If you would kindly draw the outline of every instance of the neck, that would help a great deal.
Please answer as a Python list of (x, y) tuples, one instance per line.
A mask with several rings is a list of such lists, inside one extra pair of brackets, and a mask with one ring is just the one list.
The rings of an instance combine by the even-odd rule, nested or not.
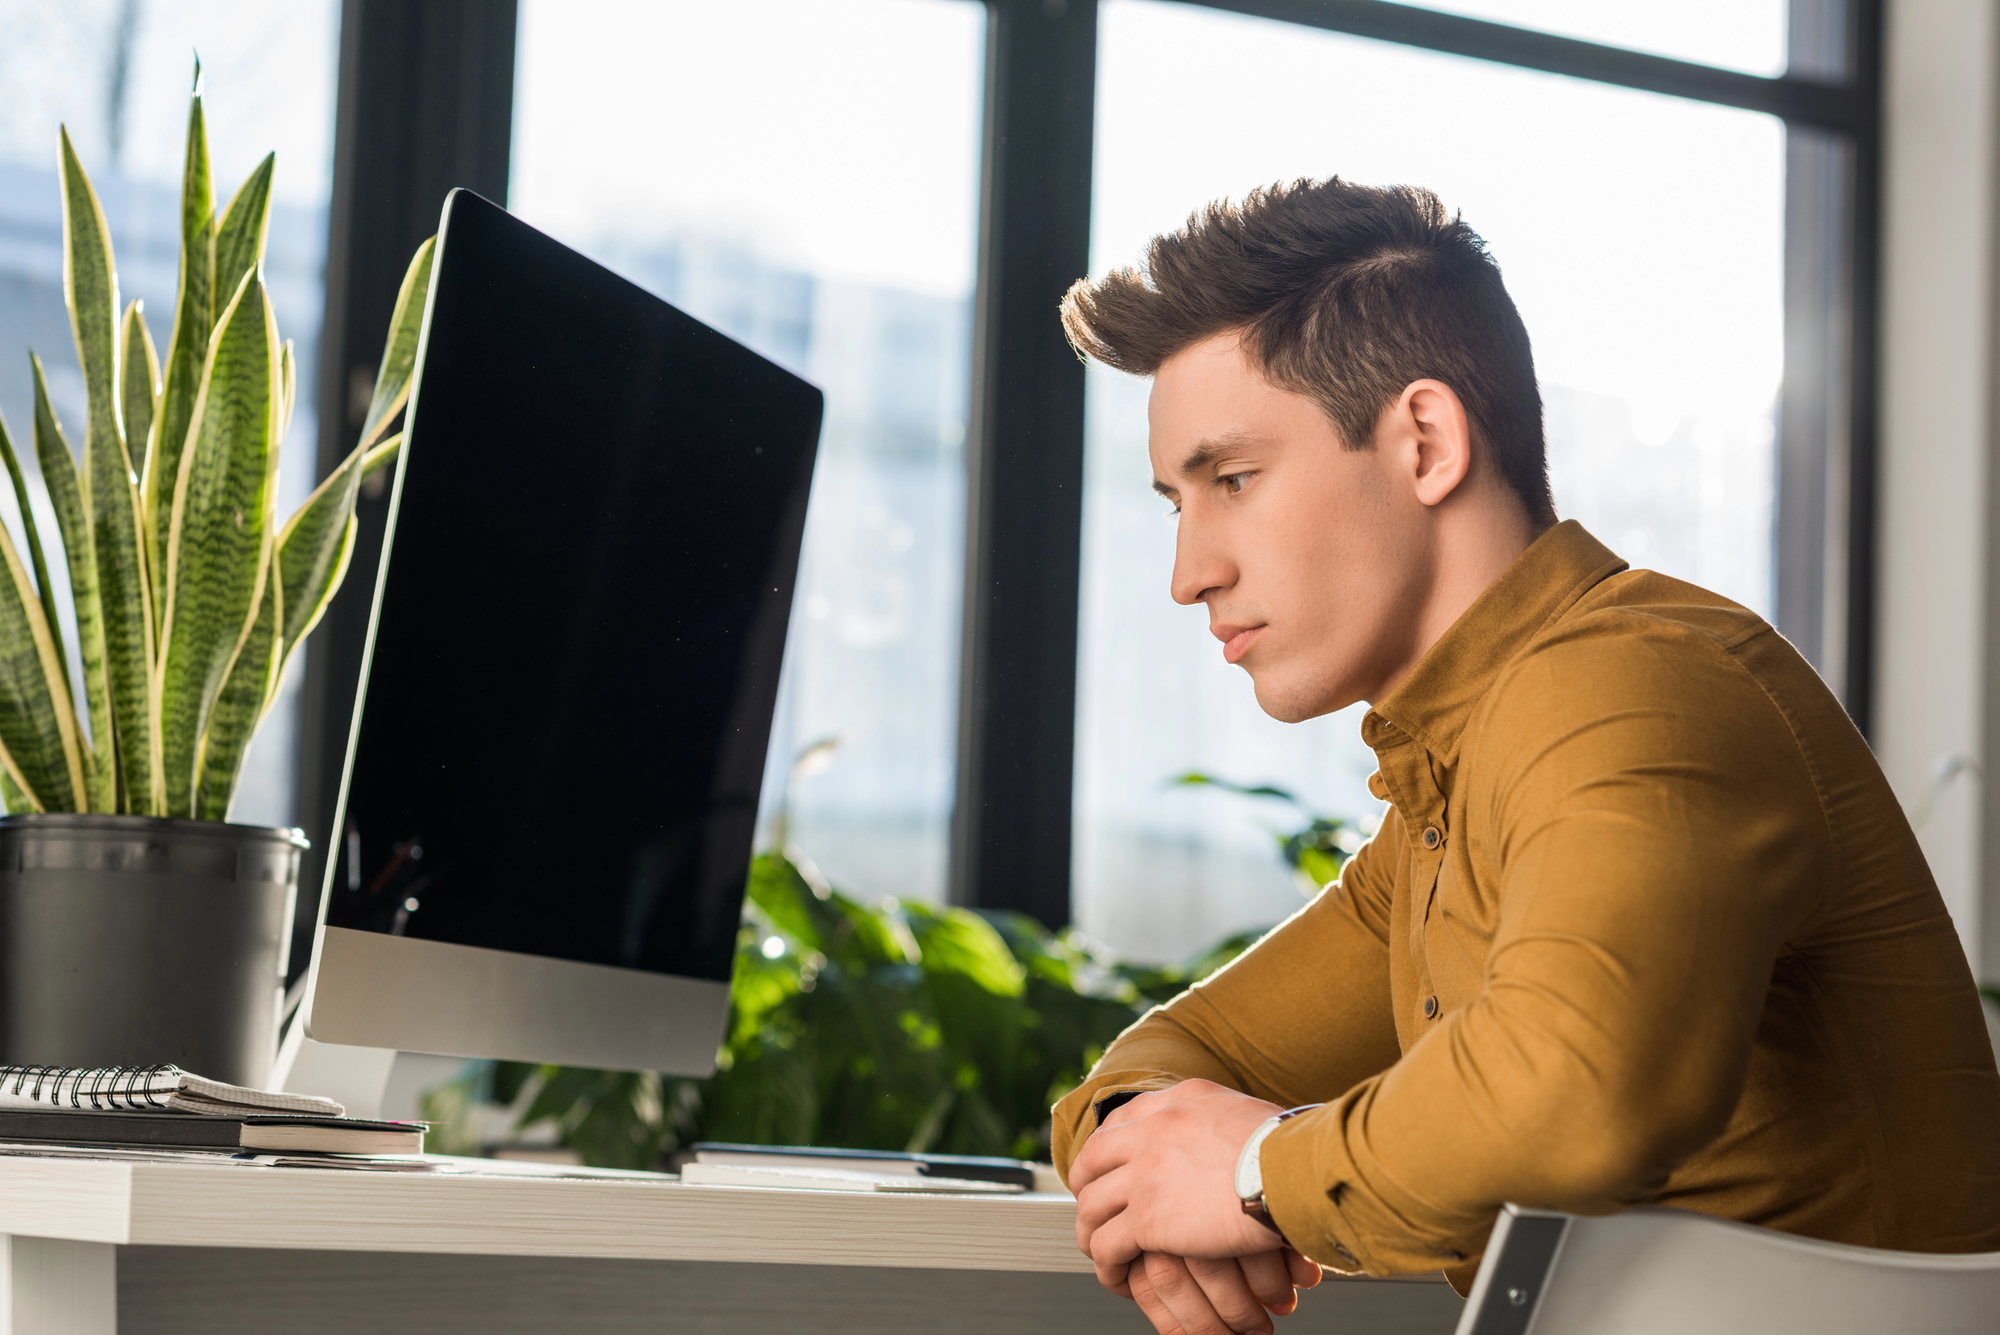
[(1523, 552), (1552, 525), (1536, 525), (1510, 492), (1503, 497), (1469, 496), (1451, 498), (1433, 513), (1434, 530), (1430, 553), (1432, 577), (1417, 616), (1410, 653), (1373, 698), (1384, 699), (1479, 597), (1496, 582)]

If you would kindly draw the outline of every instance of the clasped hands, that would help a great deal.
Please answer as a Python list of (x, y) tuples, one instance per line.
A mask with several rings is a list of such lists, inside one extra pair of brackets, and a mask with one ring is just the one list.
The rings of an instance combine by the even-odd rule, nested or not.
[(1105, 1287), (1136, 1302), (1162, 1335), (1271, 1335), (1273, 1314), (1289, 1314), (1297, 1305), (1297, 1289), (1318, 1284), (1320, 1268), (1283, 1244), (1272, 1230), (1244, 1212), (1232, 1181), (1238, 1156), (1253, 1130), (1282, 1109), (1212, 1082), (1193, 1079), (1131, 1099), (1107, 1115), (1070, 1168), (1069, 1182), (1078, 1202), (1077, 1240)]

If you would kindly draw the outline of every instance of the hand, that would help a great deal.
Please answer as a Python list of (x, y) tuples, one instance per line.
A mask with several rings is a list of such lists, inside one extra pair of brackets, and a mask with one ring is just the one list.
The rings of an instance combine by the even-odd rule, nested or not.
[(1313, 1287), (1323, 1277), (1319, 1267), (1289, 1248), (1256, 1255), (1222, 1260), (1187, 1259), (1159, 1253), (1145, 1253), (1128, 1269), (1128, 1292), (1161, 1335), (1273, 1335), (1270, 1313), (1285, 1315), (1296, 1309), (1298, 1288)]
[(1144, 1252), (1211, 1262), (1273, 1253), (1281, 1243), (1268, 1227), (1243, 1212), (1233, 1181), (1236, 1162), (1245, 1142), (1260, 1123), (1282, 1111), (1274, 1105), (1198, 1078), (1136, 1097), (1114, 1111), (1090, 1137), (1070, 1170), (1069, 1182), (1078, 1202), (1077, 1237), (1080, 1249), (1093, 1260), (1102, 1285), (1124, 1292), (1127, 1268)]

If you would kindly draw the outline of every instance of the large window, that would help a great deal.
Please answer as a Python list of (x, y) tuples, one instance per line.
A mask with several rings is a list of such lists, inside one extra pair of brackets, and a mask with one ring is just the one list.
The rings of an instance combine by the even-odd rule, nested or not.
[(522, 0), (510, 203), (520, 215), (824, 388), (828, 402), (763, 808), (767, 837), (794, 757), (817, 740), (840, 738), (831, 762), (795, 783), (789, 836), (838, 883), (857, 892), (937, 899), (943, 894), (952, 793), (963, 545), (965, 453), (984, 7), (954, 0), (758, 0), (748, 3)]
[[(149, 327), (163, 353), (171, 330), (178, 272), (180, 188), (192, 66), (199, 52), (218, 208), (267, 152), (277, 152), (266, 274), (282, 334), (296, 343), (299, 398), (281, 459), (279, 508), (286, 515), (313, 489), (317, 424), (315, 400), (331, 170), (338, 5), (332, 0), (292, 0), (277, 6), (248, 0), (0, 0), (0, 240), (0, 408), (23, 459), (42, 534), (57, 532), (32, 455), (30, 349), (42, 356), (54, 404), (74, 448), (82, 444), (84, 390), (63, 300), (61, 206), (56, 169), (58, 127), (66, 126), (107, 212), (124, 300), (141, 299)], [(300, 656), (288, 674), (283, 694), (248, 755), (232, 813), (235, 820), (276, 826), (293, 823)], [(69, 608), (66, 572), (59, 562), (50, 569), (60, 609)], [(11, 489), (0, 487), (0, 517), (20, 533)]]
[[(1142, 383), (1079, 365), (1053, 315), (1073, 279), (1136, 259), (1143, 241), (1207, 200), (1299, 175), (1428, 185), (1488, 239), (1535, 340), (1558, 506), (1633, 561), (1711, 586), (1776, 619), (1866, 725), (1871, 624), (1877, 5), (1873, 0), (1439, 0), (1413, 4), (1126, 0), (441, 0), (420, 9), (348, 0), (343, 125), (332, 233), (341, 376), (373, 357), (372, 333), (406, 259), (448, 186), (473, 184), (588, 253), (822, 385), (829, 410), (764, 798), (765, 838), (800, 750), (837, 735), (833, 765), (794, 784), (791, 837), (838, 882), (864, 893), (936, 897), (1074, 922), (1133, 955), (1168, 956), (1278, 917), (1301, 901), (1269, 835), (1305, 813), (1168, 782), (1186, 770), (1293, 788), (1311, 809), (1369, 822), (1375, 813), (1353, 714), (1290, 727), (1270, 721), (1203, 633), (1200, 615), (1167, 599), (1173, 528), (1147, 490)], [(358, 662), (366, 617), (334, 609), (314, 653), (327, 677), (304, 752), (326, 820), (352, 698), (327, 665)], [(403, 96), (414, 69), (428, 95)]]
[[(1783, 361), (1784, 134), (1777, 118), (1175, 4), (1109, 0), (1101, 8), (1091, 272), (1137, 261), (1149, 235), (1174, 226), (1201, 202), (1303, 175), (1429, 186), (1486, 238), (1534, 339), (1557, 506), (1632, 562), (1700, 583), (1772, 616), (1773, 418)], [(1115, 947), (1146, 955), (1183, 954), (1231, 930), (1272, 923), (1300, 901), (1265, 826), (1293, 817), (1210, 789), (1167, 789), (1169, 777), (1190, 770), (1291, 788), (1316, 809), (1369, 823), (1379, 808), (1364, 787), (1375, 760), (1358, 738), (1359, 709), (1292, 727), (1261, 714), (1244, 673), (1223, 664), (1200, 609), (1175, 607), (1166, 595), (1174, 532), (1148, 488), (1143, 382), (1094, 368), (1090, 383), (1073, 895), (1077, 922)]]

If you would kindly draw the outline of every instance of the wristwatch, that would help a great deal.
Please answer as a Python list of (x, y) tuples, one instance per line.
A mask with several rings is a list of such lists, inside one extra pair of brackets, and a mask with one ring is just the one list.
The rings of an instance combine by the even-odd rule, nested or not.
[(1283, 1121), (1324, 1106), (1321, 1102), (1288, 1109), (1261, 1123), (1249, 1136), (1239, 1154), (1234, 1175), (1234, 1185), (1244, 1212), (1269, 1228), (1283, 1240), (1283, 1235), (1266, 1209), (1260, 1155), (1262, 1143)]

